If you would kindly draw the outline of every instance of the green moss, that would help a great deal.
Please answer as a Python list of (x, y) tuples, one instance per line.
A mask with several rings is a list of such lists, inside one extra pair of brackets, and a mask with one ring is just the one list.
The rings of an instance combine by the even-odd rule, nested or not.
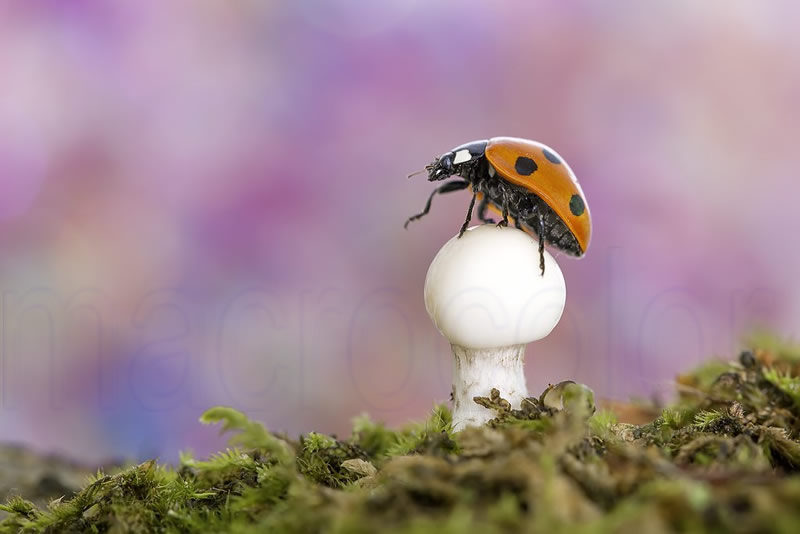
[(778, 337), (770, 332), (763, 330), (758, 330), (747, 336), (746, 343), (749, 346), (758, 348), (772, 355), (781, 361), (795, 363), (800, 362), (800, 345), (796, 341)]
[(670, 428), (670, 429), (677, 430), (686, 426), (692, 422), (697, 417), (697, 411), (695, 406), (685, 406), (675, 405), (663, 409), (659, 423)]
[(794, 406), (800, 408), (800, 377), (791, 375), (789, 371), (783, 371), (773, 368), (765, 370), (763, 374), (765, 380), (774, 386), (783, 393), (790, 399)]
[(616, 414), (609, 410), (603, 410), (596, 413), (588, 419), (588, 424), (591, 431), (601, 437), (609, 437), (613, 434), (615, 425), (618, 425), (618, 418)]
[(721, 420), (723, 414), (718, 411), (714, 410), (710, 410), (706, 411), (702, 411), (696, 414), (694, 418), (694, 424), (698, 430), (704, 430), (713, 424)]
[(800, 526), (800, 374), (794, 352), (777, 344), (742, 354), (737, 362), (714, 362), (680, 378), (680, 399), (647, 425), (623, 424), (612, 411), (596, 412), (590, 388), (570, 381), (550, 386), (539, 396), (526, 399), (516, 410), (496, 391), (474, 401), (496, 412), (489, 424), (453, 434), (450, 410), (437, 405), (428, 419), (393, 430), (362, 415), (354, 420), (352, 435), (344, 440), (314, 432), (296, 439), (272, 433), (232, 408), (216, 407), (200, 419), (231, 434), (230, 448), (201, 461), (185, 453), (175, 468), (151, 461), (110, 474), (99, 473), (78, 493), (41, 509), (19, 496), (0, 507), (8, 515), (0, 524), (0, 533), (123, 532), (198, 533), (313, 532), (350, 533), (571, 532), (593, 534), (625, 532), (797, 532)]

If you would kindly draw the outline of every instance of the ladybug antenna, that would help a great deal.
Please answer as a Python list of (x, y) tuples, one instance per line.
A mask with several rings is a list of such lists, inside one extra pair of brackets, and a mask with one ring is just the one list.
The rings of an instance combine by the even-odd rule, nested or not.
[(412, 173), (411, 173), (407, 175), (407, 179), (409, 179), (415, 176), (423, 173), (427, 171), (427, 168), (425, 168)]

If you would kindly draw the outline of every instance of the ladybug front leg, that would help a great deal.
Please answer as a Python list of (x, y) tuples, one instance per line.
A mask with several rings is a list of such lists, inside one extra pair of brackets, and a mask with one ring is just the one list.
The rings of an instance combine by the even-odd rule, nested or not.
[(437, 194), (441, 194), (466, 189), (470, 185), (469, 181), (455, 181), (446, 183), (433, 191), (430, 195), (422, 212), (408, 218), (403, 227), (406, 228), (409, 223), (422, 217), (428, 214), (430, 210), (433, 197)]
[(471, 220), (472, 213), (476, 200), (477, 192), (473, 192), (473, 194), (467, 213), (465, 221), (462, 226), (459, 233), (459, 238), (464, 234)]

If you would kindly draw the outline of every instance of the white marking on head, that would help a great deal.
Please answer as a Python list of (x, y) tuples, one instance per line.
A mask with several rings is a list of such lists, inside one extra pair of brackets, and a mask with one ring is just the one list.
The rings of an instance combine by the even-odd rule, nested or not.
[(496, 175), (496, 171), (494, 167), (490, 164), (488, 167), (488, 173), (491, 178), (492, 178)]
[(457, 164), (469, 161), (472, 157), (468, 149), (464, 149), (456, 152), (453, 162), (453, 164)]

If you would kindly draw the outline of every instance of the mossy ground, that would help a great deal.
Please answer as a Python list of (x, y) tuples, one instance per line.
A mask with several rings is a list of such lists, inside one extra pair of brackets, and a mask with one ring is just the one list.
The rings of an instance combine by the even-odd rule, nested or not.
[(496, 394), (476, 401), (497, 411), (497, 418), (486, 426), (452, 434), (449, 409), (438, 405), (427, 421), (394, 431), (363, 417), (356, 419), (348, 440), (312, 433), (297, 440), (271, 433), (232, 408), (214, 408), (203, 415), (202, 422), (219, 424), (232, 435), (230, 449), (203, 461), (185, 455), (178, 467), (162, 466), (152, 461), (111, 474), (98, 473), (81, 491), (41, 509), (19, 496), (1, 507), (9, 514), (0, 524), (0, 533), (23, 532), (156, 532), (173, 533), (216, 532), (446, 533), (543, 532), (616, 533), (635, 532), (800, 532), (800, 353), (766, 341), (761, 349), (743, 352), (736, 361), (711, 363), (679, 379), (679, 400), (646, 425), (620, 424), (612, 412), (595, 412), (588, 389), (567, 382), (527, 401), (516, 411)]

